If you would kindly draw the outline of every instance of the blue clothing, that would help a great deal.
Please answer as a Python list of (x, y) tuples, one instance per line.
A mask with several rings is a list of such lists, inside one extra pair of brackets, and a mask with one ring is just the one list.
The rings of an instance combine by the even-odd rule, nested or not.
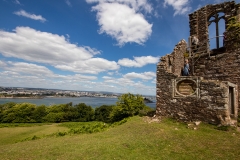
[(184, 64), (183, 72), (183, 76), (188, 76), (189, 74), (189, 64)]

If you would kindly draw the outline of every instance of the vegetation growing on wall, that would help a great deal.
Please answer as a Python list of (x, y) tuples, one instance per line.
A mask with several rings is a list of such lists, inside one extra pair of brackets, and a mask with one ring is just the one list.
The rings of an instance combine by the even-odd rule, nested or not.
[(239, 39), (240, 41), (240, 22), (238, 22), (236, 16), (232, 17), (229, 20), (227, 27), (227, 31), (226, 40), (232, 40), (236, 41), (234, 42), (234, 46), (236, 46), (236, 47), (240, 44)]

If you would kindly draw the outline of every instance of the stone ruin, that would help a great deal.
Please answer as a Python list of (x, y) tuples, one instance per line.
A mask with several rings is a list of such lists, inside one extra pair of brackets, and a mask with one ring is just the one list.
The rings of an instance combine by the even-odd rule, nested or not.
[[(164, 56), (160, 58), (160, 62), (157, 64), (156, 105), (156, 115), (162, 117), (171, 117), (180, 121), (189, 122), (201, 121), (213, 124), (230, 125), (237, 125), (238, 111), (240, 107), (240, 97), (238, 94), (240, 90), (240, 31), (234, 30), (230, 25), (234, 22), (240, 24), (240, 4), (236, 4), (232, 1), (230, 2), (225, 2), (220, 4), (208, 5), (196, 11), (189, 15), (190, 37), (187, 44), (186, 40), (181, 40), (175, 47), (172, 53)], [(216, 47), (210, 50), (210, 44), (209, 27), (212, 23), (215, 23), (216, 29), (216, 36), (212, 38), (216, 41)], [(181, 72), (186, 58), (189, 60), (190, 70), (190, 76), (182, 76)], [(218, 32), (220, 27), (218, 24), (221, 19), (225, 24), (224, 40), (222, 35)], [(191, 45), (192, 37), (194, 36), (198, 37), (198, 45)], [(223, 38), (224, 42), (221, 47), (221, 39)]]

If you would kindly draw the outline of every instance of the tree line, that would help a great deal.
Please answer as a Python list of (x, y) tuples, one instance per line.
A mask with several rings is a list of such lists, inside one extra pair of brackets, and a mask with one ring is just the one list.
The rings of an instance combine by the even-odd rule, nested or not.
[(35, 123), (52, 122), (56, 123), (63, 122), (81, 122), (96, 121), (100, 121), (110, 123), (116, 122), (128, 117), (138, 115), (142, 116), (154, 112), (151, 108), (145, 105), (143, 97), (139, 95), (135, 95), (128, 93), (129, 94), (124, 94), (119, 97), (115, 105), (103, 105), (94, 109), (90, 106), (88, 106), (84, 103), (80, 103), (75, 105), (72, 104), (72, 102), (65, 104), (63, 104), (48, 106), (43, 105), (37, 106), (35, 104), (27, 103), (17, 103), (11, 102), (3, 104), (0, 104), (0, 123)]

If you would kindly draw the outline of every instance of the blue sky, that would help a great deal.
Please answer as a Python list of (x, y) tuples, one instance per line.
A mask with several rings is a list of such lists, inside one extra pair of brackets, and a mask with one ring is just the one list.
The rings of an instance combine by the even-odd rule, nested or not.
[[(188, 15), (198, 9), (206, 5), (224, 2), (224, 0), (0, 0), (0, 86), (28, 87), (89, 91), (106, 91), (122, 93), (130, 93), (146, 95), (155, 95), (156, 91), (156, 65), (159, 61), (160, 57), (172, 52), (175, 45), (182, 39), (188, 40), (189, 34), (189, 26)], [(237, 4), (240, 0), (236, 0)]]

